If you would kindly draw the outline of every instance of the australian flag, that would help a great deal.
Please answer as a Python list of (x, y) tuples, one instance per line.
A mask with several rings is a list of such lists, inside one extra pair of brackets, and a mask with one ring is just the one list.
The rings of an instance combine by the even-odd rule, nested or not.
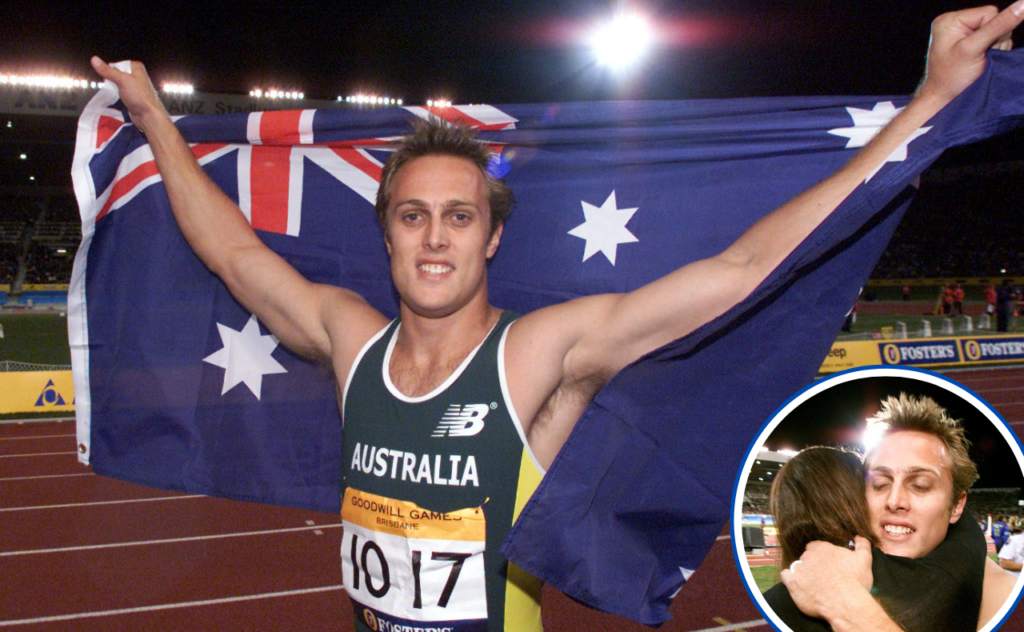
[[(492, 304), (522, 312), (593, 293), (630, 291), (692, 261), (718, 254), (756, 220), (838, 169), (908, 102), (906, 97), (824, 97), (665, 102), (578, 103), (274, 112), (183, 117), (175, 121), (203, 167), (238, 205), (265, 242), (311, 280), (351, 288), (388, 316), (398, 313), (383, 238), (371, 203), (393, 138), (407, 132), (413, 117), (434, 117), (475, 126), (494, 153), (492, 171), (512, 185), (519, 200), (488, 273)], [(754, 293), (713, 322), (628, 366), (598, 393), (514, 527), (502, 552), (527, 570), (588, 605), (650, 624), (663, 623), (672, 596), (697, 568), (727, 520), (736, 471), (756, 431), (781, 403), (811, 381), (911, 198), (916, 178), (945, 148), (1000, 133), (1017, 124), (1024, 111), (1024, 56), (994, 51), (984, 77), (904, 144), (786, 259)], [(81, 117), (72, 175), (84, 225), (68, 300), (81, 458), (101, 474), (165, 488), (338, 512), (340, 428), (334, 378), (326, 368), (293, 355), (240, 306), (194, 256), (176, 227), (151, 151), (109, 85), (100, 90)]]

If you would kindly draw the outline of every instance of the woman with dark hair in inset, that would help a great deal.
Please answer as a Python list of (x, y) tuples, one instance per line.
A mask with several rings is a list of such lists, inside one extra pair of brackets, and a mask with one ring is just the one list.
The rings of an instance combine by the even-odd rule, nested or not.
[(853, 452), (826, 447), (811, 447), (800, 452), (782, 468), (772, 486), (770, 497), (770, 510), (775, 519), (781, 556), (780, 568), (787, 568), (800, 557), (809, 542), (819, 540), (846, 547), (857, 535), (867, 538), (874, 546), (877, 542), (870, 527), (865, 496), (865, 479), (861, 457)]
[[(893, 621), (909, 632), (925, 631), (970, 632), (977, 631), (983, 573), (976, 572), (977, 560), (985, 558), (987, 545), (979, 529), (968, 519), (950, 525), (946, 540), (927, 556), (915, 559), (885, 555), (877, 547), (872, 546), (872, 594)], [(771, 488), (770, 507), (775, 520), (781, 554), (779, 568), (790, 568), (811, 541), (823, 541), (842, 546), (850, 546), (857, 535), (877, 544), (869, 524), (865, 492), (865, 476), (861, 457), (853, 452), (827, 447), (813, 447), (801, 451), (782, 467)], [(785, 585), (779, 583), (763, 594), (770, 607), (794, 632), (824, 632), (832, 629), (826, 621), (804, 615), (793, 602)]]

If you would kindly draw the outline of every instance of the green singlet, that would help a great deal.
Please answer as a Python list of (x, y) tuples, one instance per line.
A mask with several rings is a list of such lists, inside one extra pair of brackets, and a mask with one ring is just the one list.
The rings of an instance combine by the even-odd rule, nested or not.
[(397, 319), (367, 343), (357, 359), (343, 395), (342, 500), (343, 539), (341, 549), (343, 582), (353, 602), (357, 631), (383, 632), (540, 631), (540, 582), (503, 558), (498, 551), (516, 517), (540, 481), (541, 473), (528, 449), (521, 426), (512, 407), (504, 375), (504, 336), (516, 316), (504, 311), (490, 333), (441, 386), (425, 396), (404, 397), (391, 382), (387, 369), (400, 325)]

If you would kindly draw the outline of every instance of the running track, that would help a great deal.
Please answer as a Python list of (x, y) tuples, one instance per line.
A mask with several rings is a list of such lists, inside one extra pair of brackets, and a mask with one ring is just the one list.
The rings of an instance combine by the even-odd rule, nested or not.
[[(273, 630), (351, 630), (351, 607), (342, 593), (339, 563), (340, 530), (337, 516), (156, 490), (101, 477), (77, 464), (72, 421), (0, 424), (0, 628), (34, 632), (56, 630)], [(723, 532), (705, 561), (672, 604), (673, 620), (660, 629), (673, 632), (746, 630), (760, 632), (771, 630), (748, 598), (735, 565), (728, 532)], [(956, 372), (949, 375), (972, 389), (998, 409), (1020, 436), (1024, 431), (1024, 369)], [(597, 632), (642, 631), (650, 628), (584, 608), (550, 588), (545, 588), (544, 628), (550, 632), (585, 630)], [(1014, 612), (1004, 629), (1024, 629), (1024, 612)]]

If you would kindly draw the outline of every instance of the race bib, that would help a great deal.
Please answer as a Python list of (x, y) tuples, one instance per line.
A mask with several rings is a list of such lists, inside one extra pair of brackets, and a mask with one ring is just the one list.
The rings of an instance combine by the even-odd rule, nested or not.
[(356, 616), (372, 630), (379, 632), (454, 632), (486, 631), (487, 622), (484, 560), (486, 525), (483, 509), (469, 508), (447, 513), (426, 510), (411, 502), (396, 500), (348, 488), (345, 493), (342, 509), (343, 536), (341, 550), (343, 583), (352, 599)]

